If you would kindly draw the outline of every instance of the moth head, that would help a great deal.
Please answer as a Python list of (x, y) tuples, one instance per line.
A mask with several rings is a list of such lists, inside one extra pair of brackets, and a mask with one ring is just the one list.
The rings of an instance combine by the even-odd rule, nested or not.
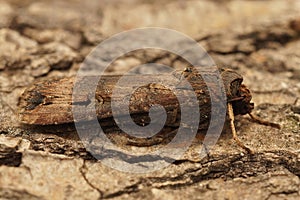
[(251, 112), (254, 108), (254, 103), (251, 102), (252, 96), (250, 90), (243, 84), (241, 84), (238, 90), (237, 96), (236, 98), (231, 100), (235, 116), (236, 115), (242, 115), (246, 114), (251, 113)]

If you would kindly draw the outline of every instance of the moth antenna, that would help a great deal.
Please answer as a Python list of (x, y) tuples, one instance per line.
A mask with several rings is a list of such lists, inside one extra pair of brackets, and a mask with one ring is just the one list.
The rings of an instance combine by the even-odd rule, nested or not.
[(279, 124), (267, 121), (264, 120), (253, 114), (249, 113), (248, 113), (252, 120), (257, 123), (260, 124), (273, 127), (279, 129), (281, 129), (281, 126)]
[(228, 107), (228, 113), (230, 121), (231, 133), (232, 131), (233, 138), (238, 145), (239, 146), (245, 150), (250, 154), (253, 154), (254, 153), (249, 147), (245, 146), (243, 142), (238, 138), (234, 123), (234, 115), (233, 108), (231, 103), (228, 103), (227, 109)]

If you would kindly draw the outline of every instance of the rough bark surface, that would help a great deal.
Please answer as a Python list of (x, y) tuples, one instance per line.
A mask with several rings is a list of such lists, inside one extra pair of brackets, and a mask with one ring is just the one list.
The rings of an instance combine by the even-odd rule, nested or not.
[[(295, 100), (300, 96), (300, 70), (299, 66), (300, 48), (300, 5), (298, 0), (250, 1), (178, 1), (166, 0), (163, 5), (160, 1), (117, 1), (101, 2), (92, 0), (85, 3), (77, 0), (57, 1), (10, 0), (12, 1), (0, 1), (0, 170), (0, 199), (186, 199), (300, 199), (300, 114), (299, 110), (300, 102)], [(115, 33), (133, 28), (146, 26), (156, 26), (172, 28), (189, 35), (205, 48), (218, 66), (233, 69), (243, 76), (244, 82), (252, 92), (253, 101), (256, 106), (253, 112), (260, 117), (281, 124), (281, 130), (253, 123), (248, 116), (236, 116), (236, 128), (241, 140), (255, 151), (253, 155), (246, 154), (233, 142), (230, 132), (226, 126), (219, 140), (210, 153), (204, 158), (199, 158), (203, 138), (197, 137), (185, 154), (167, 167), (156, 172), (144, 174), (124, 173), (110, 168), (97, 161), (85, 147), (72, 124), (41, 126), (23, 125), (18, 118), (18, 104), (20, 95), (36, 81), (44, 81), (76, 75), (78, 69), (85, 57), (97, 44)], [(111, 64), (106, 73), (112, 75), (121, 74), (138, 65), (151, 62), (164, 64), (181, 70), (189, 65), (185, 60), (168, 52), (157, 50), (140, 50), (124, 55)], [(108, 136), (125, 149), (138, 152), (143, 150), (134, 140), (111, 129)], [(127, 156), (112, 148), (107, 150), (118, 159), (124, 159), (134, 164), (138, 164), (134, 157)], [(152, 73), (152, 69), (146, 67), (138, 69), (137, 73)], [(147, 159), (162, 159), (168, 161), (168, 157), (161, 156)], [(164, 146), (158, 142), (154, 148)]]

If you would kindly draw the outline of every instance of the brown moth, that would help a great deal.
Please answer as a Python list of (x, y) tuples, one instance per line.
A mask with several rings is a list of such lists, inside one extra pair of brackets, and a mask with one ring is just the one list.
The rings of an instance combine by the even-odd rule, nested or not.
[[(96, 91), (91, 91), (91, 95), (79, 95), (76, 99), (72, 99), (72, 94), (75, 81), (75, 77), (68, 78), (54, 79), (46, 81), (37, 82), (25, 90), (19, 100), (19, 116), (22, 123), (34, 125), (50, 125), (70, 123), (74, 122), (72, 110), (72, 106), (76, 106), (76, 109), (84, 111), (92, 101), (95, 101), (95, 109), (98, 120), (105, 126), (114, 126), (111, 103), (112, 92), (118, 81), (122, 76), (114, 75), (105, 75), (99, 80)], [(179, 104), (177, 98), (171, 90), (159, 84), (154, 83), (143, 85), (144, 80), (157, 80), (157, 78), (163, 78), (164, 74), (159, 75), (127, 75), (131, 81), (140, 83), (141, 87), (137, 88), (134, 93), (130, 94), (130, 99), (129, 110), (133, 121), (141, 126), (150, 123), (148, 115), (151, 106), (156, 104), (161, 105), (165, 108), (167, 115), (166, 126), (174, 127), (179, 126), (180, 118)], [(233, 121), (233, 115), (239, 115), (250, 114), (254, 107), (254, 105), (251, 101), (252, 96), (248, 88), (242, 84), (243, 77), (235, 71), (228, 69), (220, 69), (219, 73), (225, 88), (227, 103), (220, 100), (219, 104), (228, 110), (228, 115), (231, 121), (233, 135), (238, 144), (248, 151), (251, 151), (241, 143), (236, 136)], [(208, 83), (203, 80), (203, 76), (215, 77), (217, 68), (209, 68), (201, 71), (201, 75), (191, 68), (182, 71), (176, 71), (172, 74), (179, 79), (183, 78), (191, 84), (193, 91), (196, 95), (201, 113), (199, 125), (199, 129), (204, 130), (208, 128), (210, 117), (211, 108), (210, 95), (208, 88), (216, 89), (220, 85), (212, 83)], [(91, 79), (91, 77), (84, 77), (77, 80), (77, 83), (85, 83), (83, 89), (89, 90), (87, 79)], [(92, 118), (94, 113), (88, 113), (76, 119), (78, 121), (87, 121)], [(129, 80), (127, 84), (118, 85), (119, 89), (128, 90), (134, 87)], [(260, 123), (278, 127), (278, 125), (262, 121), (251, 115), (251, 117)], [(116, 100), (122, 102), (122, 97), (115, 95)], [(182, 88), (178, 87), (184, 96), (186, 88)], [(213, 97), (218, 101), (218, 96)]]
[[(94, 98), (92, 95), (79, 97), (72, 102), (72, 95), (75, 77), (69, 78), (55, 79), (34, 83), (31, 87), (27, 88), (20, 98), (19, 103), (19, 112), (21, 122), (27, 124), (42, 125), (63, 124), (73, 122), (72, 105), (76, 105), (80, 109), (85, 107), (95, 98), (97, 102), (96, 105), (96, 111), (99, 119), (104, 119), (112, 117), (110, 105), (112, 92), (117, 82), (123, 76), (113, 75), (103, 75), (99, 81)], [(176, 97), (172, 91), (161, 85), (155, 83), (142, 86), (145, 79), (154, 81), (161, 75), (128, 75), (132, 81), (140, 83), (141, 87), (134, 92), (131, 97), (130, 114), (147, 114), (151, 105), (158, 104), (163, 106), (168, 110), (178, 110), (178, 102)], [(254, 106), (251, 102), (251, 95), (246, 86), (242, 84), (243, 78), (236, 72), (228, 69), (224, 69), (220, 71), (226, 91), (227, 101), (233, 103), (234, 115), (250, 113)], [(210, 100), (210, 95), (206, 84), (201, 76), (193, 71), (176, 71), (173, 76), (183, 76), (191, 84), (199, 102), (199, 106), (204, 115), (209, 116)], [(132, 86), (129, 80), (127, 85), (118, 86), (125, 90), (129, 90)], [(214, 71), (201, 72), (203, 76), (207, 75), (214, 76)], [(77, 82), (85, 83), (85, 79), (89, 79), (92, 77), (84, 77)], [(85, 84), (85, 89), (89, 90), (89, 85)], [(210, 85), (211, 89), (219, 85)], [(203, 118), (200, 124), (207, 120)], [(143, 98), (143, 102), (138, 100)], [(182, 88), (183, 92), (186, 89)]]

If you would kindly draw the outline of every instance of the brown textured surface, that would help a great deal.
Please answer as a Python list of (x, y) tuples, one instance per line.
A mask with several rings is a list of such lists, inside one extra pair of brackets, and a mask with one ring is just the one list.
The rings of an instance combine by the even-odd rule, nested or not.
[[(125, 3), (121, 1), (100, 1), (92, 0), (85, 3), (79, 0), (57, 1), (10, 0), (12, 1), (0, 1), (0, 166), (0, 199), (7, 199), (149, 199), (299, 199), (300, 193), (300, 130), (299, 101), (294, 104), (296, 98), (300, 96), (300, 70), (299, 66), (300, 46), (300, 35), (298, 26), (300, 5), (298, 0), (250, 1), (171, 1), (138, 1), (132, 0)], [(244, 83), (251, 89), (254, 102), (256, 106), (254, 113), (262, 118), (282, 124), (281, 130), (252, 123), (248, 117), (238, 116), (236, 120), (237, 131), (242, 141), (255, 150), (254, 155), (246, 155), (231, 139), (230, 131), (226, 129), (210, 154), (206, 158), (199, 160), (199, 151), (202, 145), (197, 139), (183, 157), (166, 168), (156, 172), (147, 174), (138, 174), (124, 173), (111, 169), (96, 161), (84, 148), (72, 126), (63, 125), (47, 127), (36, 127), (21, 125), (17, 117), (17, 105), (20, 95), (35, 81), (43, 81), (52, 78), (69, 77), (75, 75), (80, 64), (93, 47), (113, 33), (141, 26), (157, 26), (171, 28), (187, 34), (194, 38), (208, 51), (218, 66), (232, 68), (244, 76)], [(159, 51), (139, 51), (127, 55), (114, 62), (107, 74), (120, 74), (139, 64), (150, 62), (162, 63), (177, 68), (187, 67), (185, 61), (171, 54)], [(138, 147), (130, 147), (134, 152)]]
[[(132, 95), (129, 106), (130, 114), (134, 115), (134, 121), (139, 124), (143, 123), (137, 118), (141, 118), (145, 115), (149, 114), (150, 105), (163, 105), (167, 111), (169, 119), (167, 120), (166, 125), (176, 126), (176, 119), (180, 119), (180, 108), (177, 98), (171, 90), (158, 83), (165, 81), (169, 84), (177, 86), (179, 95), (183, 98), (188, 95), (188, 90), (179, 80), (184, 77), (191, 85), (193, 90), (197, 96), (199, 107), (202, 115), (210, 116), (210, 100), (208, 86), (214, 91), (221, 81), (213, 82), (206, 84), (201, 76), (215, 76), (216, 68), (214, 67), (200, 73), (196, 70), (186, 72), (180, 71), (173, 72), (172, 76), (176, 77), (172, 83), (167, 75), (131, 75), (123, 76), (111, 75), (101, 76), (95, 95), (95, 100), (100, 103), (95, 104), (97, 117), (101, 120), (105, 120), (112, 117), (111, 105), (112, 92), (116, 87), (118, 80), (122, 77), (127, 77), (128, 80), (117, 88), (130, 94), (130, 89), (137, 89)], [(77, 84), (85, 86), (80, 89), (84, 91), (89, 91), (91, 87), (89, 83), (93, 80), (97, 81), (98, 77), (86, 77), (78, 79), (74, 77), (57, 79), (34, 83), (34, 85), (27, 88), (25, 92), (20, 96), (19, 107), (20, 121), (25, 124), (42, 125), (48, 125), (73, 123), (72, 104), (79, 110), (86, 110), (89, 105), (93, 100), (92, 98), (93, 90), (85, 94), (80, 94), (72, 99), (73, 87), (76, 79)], [(242, 76), (232, 70), (221, 69), (220, 76), (224, 83), (228, 102), (234, 103), (234, 114), (246, 114), (252, 111), (251, 99), (251, 95), (249, 91), (241, 85), (242, 81)], [(93, 113), (82, 114), (75, 119), (78, 121), (87, 121), (93, 118)], [(125, 103), (122, 96), (114, 96), (118, 104)], [(148, 84), (144, 86), (144, 81), (149, 81), (158, 84)], [(205, 124), (207, 119), (201, 118), (200, 124)], [(220, 97), (218, 104), (225, 106)], [(127, 113), (120, 113), (117, 115), (124, 115)], [(216, 97), (221, 94), (214, 94)], [(175, 110), (174, 116), (171, 115)]]

